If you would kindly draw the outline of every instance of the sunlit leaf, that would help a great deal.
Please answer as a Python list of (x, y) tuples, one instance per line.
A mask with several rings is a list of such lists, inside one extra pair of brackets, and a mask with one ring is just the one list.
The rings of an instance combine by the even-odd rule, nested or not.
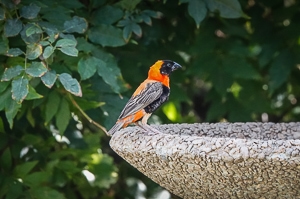
[(93, 42), (99, 44), (103, 46), (109, 46), (114, 47), (121, 46), (126, 44), (125, 40), (123, 39), (123, 35), (121, 30), (113, 26), (107, 25), (99, 25), (99, 26), (91, 28), (88, 33), (89, 39)]
[(74, 47), (62, 47), (58, 49), (65, 54), (70, 56), (77, 57), (78, 55), (78, 50)]
[(65, 21), (64, 26), (64, 31), (68, 33), (74, 33), (74, 32), (82, 34), (83, 33), (87, 30), (88, 25), (86, 20), (83, 18), (76, 16), (74, 16), (71, 20), (67, 21)]
[(67, 127), (69, 123), (71, 116), (70, 107), (69, 109), (69, 104), (65, 98), (62, 98), (60, 104), (58, 111), (55, 116), (56, 116), (56, 126), (57, 126), (60, 133), (61, 134), (63, 134)]
[(69, 74), (67, 73), (63, 73), (59, 75), (59, 79), (62, 84), (66, 90), (73, 94), (77, 96), (82, 96), (82, 93), (80, 85), (78, 81)]
[(49, 71), (47, 71), (41, 78), (41, 79), (45, 86), (49, 87), (47, 88), (52, 88), (52, 87), (54, 84), (57, 78), (56, 72), (53, 70)]
[(27, 49), (26, 54), (28, 59), (33, 60), (39, 57), (42, 53), (42, 46), (39, 44), (29, 44), (28, 46), (27, 44)]
[(44, 75), (47, 71), (48, 70), (46, 66), (43, 62), (32, 62), (31, 65), (28, 66), (25, 71), (26, 73), (33, 77), (40, 77)]
[(13, 78), (21, 74), (22, 71), (24, 71), (24, 68), (22, 66), (18, 65), (10, 68), (6, 68), (1, 79), (1, 81), (9, 81)]
[(42, 37), (42, 32), (43, 32), (39, 26), (35, 24), (27, 23), (29, 24), (26, 24), (21, 32), (20, 31), (21, 37), (25, 43), (30, 44), (35, 44), (39, 42)]
[(33, 23), (31, 27), (30, 25), (29, 29), (28, 27), (25, 32), (27, 37), (28, 37), (34, 34), (41, 34), (43, 32), (42, 29), (38, 26), (34, 24)]
[(36, 18), (41, 8), (38, 6), (34, 4), (30, 4), (32, 5), (24, 6), (20, 9), (20, 16), (25, 18), (28, 19), (32, 19)]
[(4, 30), (5, 36), (10, 37), (12, 37), (18, 35), (22, 29), (22, 22), (18, 19), (7, 19), (5, 24), (4, 26)]
[(24, 54), (24, 53), (21, 49), (17, 48), (12, 48), (8, 50), (6, 54), (7, 56), (14, 57)]
[(53, 53), (54, 52), (54, 48), (51, 46), (47, 46), (44, 50), (43, 55), (44, 59), (46, 59), (50, 57)]
[(55, 46), (56, 47), (75, 47), (77, 43), (76, 41), (69, 39), (62, 39), (58, 40)]
[(29, 91), (28, 84), (28, 79), (23, 78), (19, 78), (12, 81), (12, 98), (18, 102), (19, 103), (20, 103), (24, 100), (27, 95)]

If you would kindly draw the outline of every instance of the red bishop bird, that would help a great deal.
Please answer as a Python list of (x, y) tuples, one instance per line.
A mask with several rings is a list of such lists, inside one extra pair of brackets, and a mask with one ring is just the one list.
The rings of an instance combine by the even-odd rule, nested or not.
[(119, 130), (133, 123), (137, 125), (150, 134), (156, 134), (161, 132), (147, 124), (147, 121), (153, 112), (159, 108), (165, 101), (167, 101), (170, 94), (169, 77), (172, 72), (177, 69), (182, 67), (177, 63), (170, 60), (158, 60), (155, 64), (151, 66), (149, 70), (147, 79), (141, 83), (127, 103), (121, 113), (115, 125), (108, 131), (108, 135), (112, 135)]

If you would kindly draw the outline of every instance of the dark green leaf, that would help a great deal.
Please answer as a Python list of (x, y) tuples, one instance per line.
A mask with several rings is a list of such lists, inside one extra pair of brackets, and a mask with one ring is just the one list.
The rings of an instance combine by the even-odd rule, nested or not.
[(6, 199), (16, 199), (21, 197), (23, 193), (23, 184), (17, 180), (12, 181), (9, 185), (9, 189), (8, 192), (6, 196)]
[(78, 82), (74, 77), (73, 79), (71, 75), (66, 73), (63, 73), (59, 75), (59, 79), (62, 84), (66, 90), (73, 94), (77, 96), (82, 96), (82, 93), (81, 88)]
[(10, 101), (13, 101), (15, 100), (12, 100), (11, 95), (11, 90), (9, 87), (5, 92), (1, 93), (0, 98), (0, 110), (3, 110)]
[(229, 89), (233, 82), (233, 77), (229, 74), (220, 68), (216, 68), (218, 69), (212, 74), (211, 75), (212, 83), (218, 93), (223, 96), (226, 94), (227, 90), (228, 89)]
[(20, 10), (20, 16), (25, 18), (28, 19), (32, 19), (36, 18), (41, 8), (38, 6), (34, 4), (32, 4), (28, 6), (23, 6)]
[(36, 187), (32, 188), (29, 190), (29, 194), (32, 198), (41, 199), (65, 199), (64, 195), (63, 194), (59, 192), (54, 189), (52, 189), (46, 186), (41, 186), (43, 187)]
[(25, 99), (26, 100), (30, 100), (43, 98), (43, 96), (37, 93), (35, 89), (31, 86), (29, 84), (29, 92)]
[(94, 49), (97, 47), (86, 40), (87, 39), (81, 38), (77, 38), (78, 43), (77, 48), (80, 51), (84, 51), (85, 53), (89, 53)]
[(293, 69), (294, 63), (294, 58), (292, 54), (289, 50), (283, 50), (273, 61), (269, 70), (270, 80), (270, 84), (269, 82), (271, 94), (274, 90), (280, 87), (287, 79), (290, 74), (292, 67)]
[(126, 42), (128, 42), (132, 34), (132, 27), (129, 25), (128, 25), (124, 27), (123, 32), (123, 38), (124, 38)]
[(12, 161), (11, 151), (9, 147), (7, 147), (2, 153), (0, 157), (0, 162), (2, 169), (7, 170), (5, 171), (9, 171), (11, 169)]
[(119, 29), (115, 27), (107, 25), (99, 25), (99, 26), (91, 28), (88, 33), (89, 39), (93, 42), (99, 44), (103, 46), (109, 46), (113, 47), (122, 46), (126, 44), (125, 40), (123, 38), (122, 31)]
[(92, 77), (95, 73), (97, 69), (98, 61), (100, 59), (98, 59), (94, 57), (90, 57), (86, 59), (82, 57), (78, 63), (78, 71), (80, 75), (82, 80), (88, 79), (88, 78)]
[(226, 114), (227, 108), (222, 102), (218, 101), (219, 102), (215, 102), (211, 104), (208, 110), (206, 118), (207, 121), (210, 122), (214, 121), (218, 121)]
[(95, 25), (99, 25), (103, 24), (110, 25), (118, 21), (122, 18), (124, 14), (122, 10), (120, 8), (108, 5), (102, 7), (101, 8), (96, 10), (91, 21), (91, 23)]
[(205, 0), (208, 7), (210, 11), (215, 12), (216, 10), (219, 11), (221, 17), (228, 18), (238, 18), (244, 16), (241, 6), (238, 0)]
[(105, 62), (99, 59), (98, 60), (97, 71), (99, 76), (101, 76), (106, 83), (111, 86), (114, 91), (114, 92), (119, 93), (120, 87), (119, 87), (117, 79), (118, 77), (114, 71), (112, 70), (115, 70), (111, 67)]
[(56, 72), (53, 70), (49, 71), (47, 71), (41, 78), (41, 79), (45, 86), (49, 87), (47, 88), (52, 88), (52, 87), (54, 84), (57, 78)]
[(5, 18), (5, 13), (4, 9), (0, 7), (0, 20), (4, 20)]
[(17, 48), (12, 48), (8, 50), (6, 54), (7, 56), (14, 57), (24, 54), (24, 53), (21, 49)]
[(8, 19), (5, 24), (4, 29), (5, 36), (10, 37), (12, 37), (18, 35), (22, 29), (22, 22), (18, 19)]
[(39, 45), (40, 44), (43, 46), (49, 46), (50, 44), (50, 42), (48, 41), (39, 41)]
[(51, 93), (48, 97), (47, 103), (46, 103), (45, 120), (46, 123), (50, 123), (49, 122), (54, 116), (57, 112), (60, 104), (61, 99), (59, 95), (55, 92), (51, 92)]
[(116, 5), (119, 6), (125, 10), (129, 10), (130, 11), (134, 10), (137, 5), (142, 1), (140, 0), (122, 0), (118, 2), (114, 5)]
[(82, 34), (83, 33), (87, 30), (88, 25), (86, 20), (83, 18), (76, 16), (74, 16), (71, 20), (67, 21), (65, 21), (64, 26), (64, 30), (65, 28), (64, 32), (70, 33), (74, 33), (74, 32)]
[(10, 82), (6, 81), (0, 81), (0, 93), (1, 93), (6, 90), (7, 86), (11, 83)]
[(35, 24), (31, 24), (29, 23), (27, 24), (26, 24), (22, 31), (20, 33), (22, 38), (25, 43), (34, 44), (38, 43), (42, 37), (42, 31), (39, 26)]
[(190, 0), (188, 6), (188, 11), (191, 17), (195, 20), (197, 26), (198, 28), (200, 24), (206, 16), (207, 12), (207, 9), (204, 0)]
[(61, 135), (62, 134), (63, 134), (67, 127), (71, 118), (71, 114), (68, 101), (64, 98), (62, 98), (61, 101), (58, 111), (56, 114), (56, 125)]
[(34, 34), (41, 34), (43, 32), (41, 28), (37, 25), (36, 24), (32, 24), (32, 26), (31, 26), (28, 28), (27, 28), (25, 32), (27, 37), (28, 37)]
[(17, 103), (16, 101), (11, 99), (12, 98), (8, 98), (6, 101), (5, 108), (5, 114), (8, 121), (11, 129), (12, 129), (13, 125), (13, 120), (16, 115), (21, 107), (21, 104)]
[(33, 168), (37, 165), (38, 161), (29, 161), (31, 162), (26, 162), (16, 166), (14, 169), (14, 173), (16, 177), (21, 178), (25, 177)]
[(74, 47), (62, 47), (58, 49), (65, 54), (70, 56), (77, 57), (78, 55), (78, 50)]
[(142, 30), (140, 26), (138, 24), (134, 23), (132, 25), (132, 31), (139, 37), (143, 36), (142, 35)]
[(16, 66), (15, 66), (11, 68), (6, 68), (1, 79), (1, 81), (9, 81), (13, 78), (21, 74), (21, 72), (25, 69), (22, 66), (18, 65)]
[(33, 60), (39, 57), (42, 53), (42, 46), (39, 44), (29, 44), (28, 46), (27, 44), (27, 49), (26, 54), (28, 59)]
[(38, 171), (40, 172), (35, 172), (25, 176), (26, 177), (22, 178), (23, 182), (26, 186), (32, 187), (36, 187), (35, 188), (39, 186), (39, 185), (44, 183), (48, 181), (50, 177), (51, 174), (45, 171)]
[(24, 100), (28, 93), (28, 79), (23, 78), (19, 78), (12, 81), (12, 98), (17, 101), (16, 102), (20, 103)]
[(25, 72), (29, 75), (33, 77), (40, 77), (44, 75), (47, 71), (47, 69), (46, 65), (42, 62), (32, 62), (31, 65), (26, 68)]
[(8, 40), (8, 38), (3, 35), (0, 37), (0, 54), (6, 54), (8, 49), (9, 49)]
[(44, 59), (46, 59), (50, 57), (53, 53), (54, 52), (54, 48), (51, 46), (47, 46), (44, 50), (43, 55)]

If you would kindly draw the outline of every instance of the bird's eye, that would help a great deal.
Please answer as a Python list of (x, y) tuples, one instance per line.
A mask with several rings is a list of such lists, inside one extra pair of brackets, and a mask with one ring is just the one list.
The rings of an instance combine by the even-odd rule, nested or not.
[(171, 67), (171, 64), (169, 63), (168, 62), (167, 67)]

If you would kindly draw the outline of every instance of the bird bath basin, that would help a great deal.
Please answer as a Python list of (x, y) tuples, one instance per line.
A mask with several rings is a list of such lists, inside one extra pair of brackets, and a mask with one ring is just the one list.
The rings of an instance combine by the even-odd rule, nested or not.
[(137, 127), (129, 127), (115, 133), (111, 139), (110, 144), (113, 150), (129, 163), (151, 179), (177, 196), (184, 198), (300, 198), (300, 123), (219, 123), (213, 124), (203, 123), (201, 124), (176, 124), (153, 126), (164, 133), (152, 136), (147, 136)]

